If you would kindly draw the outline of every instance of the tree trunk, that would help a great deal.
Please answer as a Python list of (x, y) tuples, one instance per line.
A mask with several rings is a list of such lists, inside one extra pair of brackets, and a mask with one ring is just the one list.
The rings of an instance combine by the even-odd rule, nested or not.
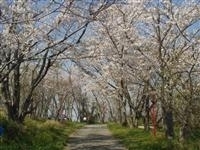
[(187, 123), (183, 125), (180, 129), (180, 136), (179, 134), (180, 138), (180, 141), (184, 141), (188, 139), (191, 135), (191, 130), (188, 124)]
[[(20, 66), (21, 64), (19, 60), (18, 54), (18, 50), (16, 50), (14, 54), (14, 58), (15, 58), (17, 62), (16, 61), (15, 67), (13, 73), (13, 81), (10, 81), (9, 74), (8, 77), (4, 79), (2, 86), (2, 92), (4, 96), (6, 102), (5, 103), (7, 110), (8, 114), (8, 118), (14, 121), (21, 123), (19, 108), (20, 100), (20, 87), (21, 89), (20, 82)], [(11, 96), (11, 90), (9, 88), (11, 82), (13, 82), (13, 85), (12, 90), (13, 92)]]
[(173, 114), (172, 110), (168, 109), (170, 110), (168, 110), (165, 112), (164, 113), (164, 122), (166, 127), (165, 132), (165, 136), (169, 139), (173, 139), (174, 137), (174, 127), (173, 118)]
[(129, 104), (130, 114), (130, 123), (129, 125), (132, 129), (133, 126), (137, 126), (135, 127), (139, 126), (137, 124), (137, 120), (135, 124), (134, 122), (134, 116), (133, 111), (131, 106)]
[(122, 106), (121, 102), (122, 104), (121, 99), (116, 100), (118, 101), (118, 114), (117, 112), (118, 117), (117, 118), (119, 119), (117, 119), (121, 125), (123, 121), (122, 116)]
[(149, 105), (149, 96), (147, 96), (145, 100), (145, 110), (144, 123), (144, 129), (145, 131), (149, 131), (150, 130), (149, 121), (150, 120), (149, 109), (150, 105), (149, 107), (150, 103)]

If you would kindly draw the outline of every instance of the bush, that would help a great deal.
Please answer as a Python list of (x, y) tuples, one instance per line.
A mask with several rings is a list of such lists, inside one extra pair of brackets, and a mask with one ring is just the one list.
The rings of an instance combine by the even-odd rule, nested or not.
[(63, 149), (66, 144), (67, 137), (68, 137), (70, 133), (74, 131), (76, 128), (80, 127), (80, 124), (72, 123), (66, 123), (62, 124), (56, 121), (50, 120), (44, 121), (39, 121), (28, 119), (26, 119), (23, 125), (20, 125), (14, 122), (6, 120), (7, 119), (1, 119), (1, 122), (3, 126), (4, 126), (6, 131), (4, 136), (3, 139), (3, 143), (1, 143), (0, 149), (3, 150), (55, 150), (59, 150)]

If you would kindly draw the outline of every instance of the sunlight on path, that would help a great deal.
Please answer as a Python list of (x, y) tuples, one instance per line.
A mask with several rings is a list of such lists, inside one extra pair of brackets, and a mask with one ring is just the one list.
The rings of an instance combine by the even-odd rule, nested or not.
[(86, 125), (85, 127), (79, 130), (70, 136), (68, 147), (64, 150), (126, 150), (119, 142), (119, 141), (113, 138), (109, 130), (108, 130), (106, 125)]

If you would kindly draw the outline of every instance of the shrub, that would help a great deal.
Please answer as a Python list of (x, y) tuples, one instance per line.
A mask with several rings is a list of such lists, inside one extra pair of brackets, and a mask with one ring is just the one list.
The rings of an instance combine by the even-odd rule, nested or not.
[(51, 120), (43, 121), (39, 121), (28, 119), (26, 119), (23, 125), (20, 125), (14, 122), (5, 119), (1, 121), (1, 122), (5, 129), (6, 130), (3, 142), (0, 147), (1, 150), (53, 150), (60, 150), (64, 148), (67, 138), (71, 132), (73, 132), (76, 128), (80, 127), (80, 124), (72, 123), (66, 123), (62, 124), (56, 121)]

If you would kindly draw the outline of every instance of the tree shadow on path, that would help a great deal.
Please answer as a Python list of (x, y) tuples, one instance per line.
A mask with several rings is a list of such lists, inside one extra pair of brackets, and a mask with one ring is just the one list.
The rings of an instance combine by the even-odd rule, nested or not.
[(71, 147), (70, 150), (125, 150), (113, 137), (109, 135), (90, 134), (86, 137), (74, 137), (70, 138), (69, 143), (71, 143), (70, 146)]

